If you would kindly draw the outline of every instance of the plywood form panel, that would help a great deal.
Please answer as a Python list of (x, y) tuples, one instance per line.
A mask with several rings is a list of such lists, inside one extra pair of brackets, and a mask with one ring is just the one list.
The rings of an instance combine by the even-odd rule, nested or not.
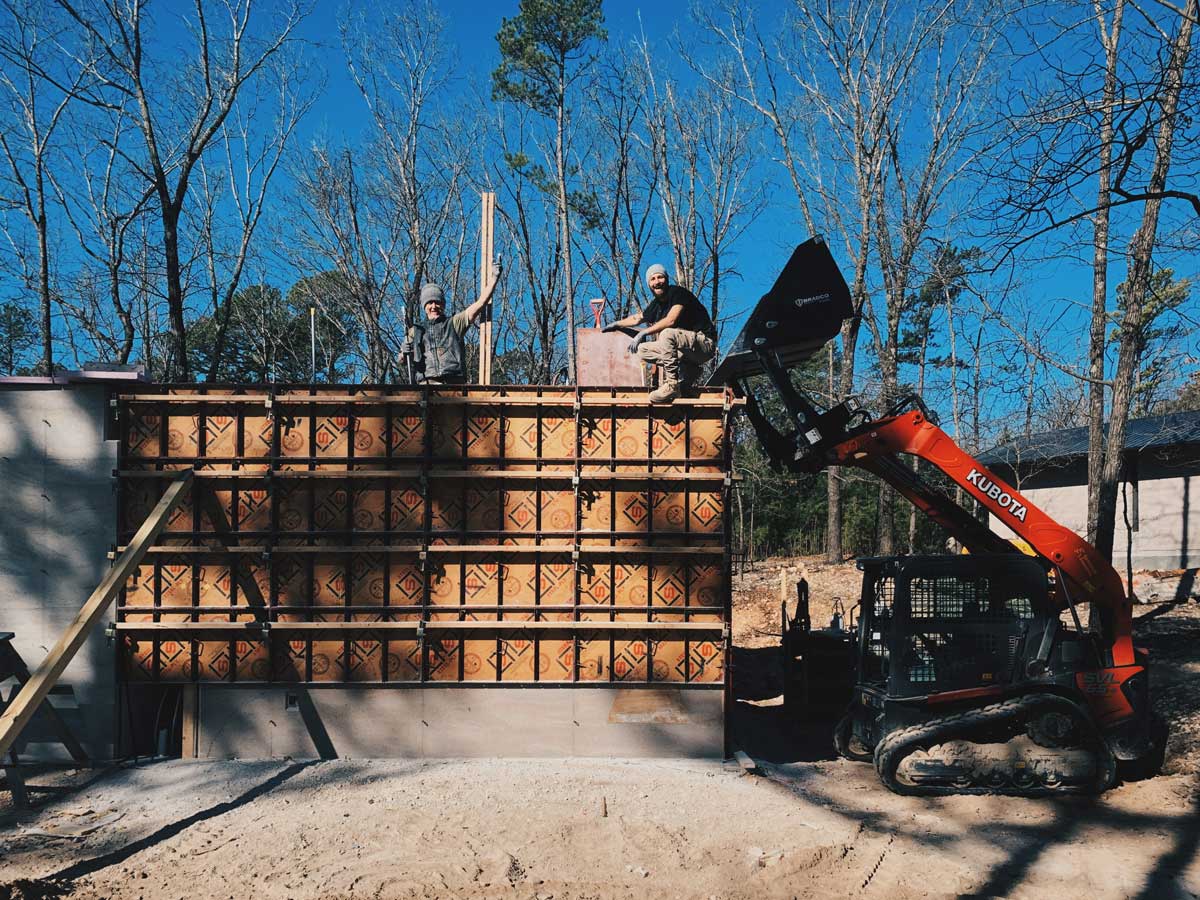
[[(444, 402), (453, 393), (375, 395), (330, 403), (322, 397), (357, 392), (353, 387), (321, 387), (301, 397), (204, 400), (195, 388), (187, 401), (126, 402), (122, 407), (121, 531), (127, 535), (160, 497), (165, 480), (139, 476), (188, 466), (221, 477), (196, 481), (208, 495), (199, 513), (189, 497), (159, 542), (213, 555), (155, 556), (126, 588), (120, 621), (332, 623), (409, 622), (598, 622), (637, 623), (722, 622), (727, 603), (725, 488), (718, 482), (671, 481), (669, 475), (725, 472), (726, 405), (647, 407), (643, 393), (546, 388), (469, 393), (465, 401)], [(178, 640), (123, 640), (126, 678), (183, 680), (376, 682), (384, 681), (719, 682), (722, 645), (689, 639), (581, 637), (575, 640), (509, 632), (416, 639), (385, 634), (356, 633), (193, 641), (181, 630)], [(670, 547), (715, 549), (710, 556), (670, 555)], [(230, 532), (218, 534), (207, 504), (218, 506)], [(558, 549), (531, 553), (540, 544), (577, 548), (577, 557)], [(596, 553), (626, 546), (629, 554)], [(255, 552), (224, 552), (242, 545)], [(607, 396), (618, 404), (594, 405)]]

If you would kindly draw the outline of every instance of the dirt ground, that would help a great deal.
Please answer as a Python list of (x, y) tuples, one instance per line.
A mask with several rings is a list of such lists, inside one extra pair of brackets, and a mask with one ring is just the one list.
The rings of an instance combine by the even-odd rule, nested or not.
[(1138, 607), (1138, 643), (1153, 652), (1155, 704), (1172, 725), (1165, 774), (1088, 799), (1026, 800), (990, 797), (902, 798), (882, 790), (870, 765), (834, 759), (824, 726), (790, 722), (777, 699), (780, 569), (789, 568), (789, 590), (801, 574), (811, 582), (813, 625), (826, 625), (836, 595), (849, 607), (857, 591), (858, 572), (801, 558), (761, 566), (737, 579), (735, 603), (737, 694), (733, 723), (738, 742), (761, 763), (758, 775), (730, 763), (675, 760), (537, 760), (157, 762), (41, 778), (37, 809), (19, 812), (0, 806), (0, 898), (74, 896), (88, 898), (396, 897), (405, 898), (888, 897), (1172, 898), (1200, 895), (1200, 606), (1176, 573), (1139, 573), (1134, 587), (1147, 603)]

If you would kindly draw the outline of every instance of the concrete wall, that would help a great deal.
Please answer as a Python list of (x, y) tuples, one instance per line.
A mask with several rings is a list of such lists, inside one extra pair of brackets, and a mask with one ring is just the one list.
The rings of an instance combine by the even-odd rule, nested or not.
[(721, 758), (723, 754), (722, 697), (721, 691), (671, 688), (614, 688), (306, 687), (243, 687), (199, 685), (198, 756), (216, 758), (348, 758), (646, 756)]
[[(117, 442), (104, 440), (104, 418), (108, 412), (103, 384), (39, 385), (0, 385), (0, 631), (15, 632), (15, 647), (32, 670), (41, 662), (104, 575), (116, 520), (113, 471), (116, 465)], [(98, 626), (65, 672), (52, 701), (94, 760), (113, 757), (116, 688), (113, 650), (104, 637), (103, 625)], [(25, 732), (17, 749), (33, 758), (70, 758), (38, 716)], [(11, 681), (0, 687), (7, 700), (14, 686)]]
[[(1136, 532), (1128, 532), (1124, 523), (1122, 498), (1118, 495), (1117, 518), (1113, 558), (1118, 570), (1123, 571), (1127, 546), (1132, 542), (1133, 564), (1135, 569), (1186, 569), (1200, 566), (1200, 475), (1187, 474), (1174, 477), (1144, 478), (1138, 482), (1138, 527)], [(1060, 523), (1082, 535), (1086, 533), (1087, 489), (1085, 484), (1067, 484), (1055, 486), (1022, 488), (1022, 494)], [(993, 516), (990, 523), (997, 532), (1009, 538), (1013, 533)], [(1132, 518), (1133, 496), (1131, 487), (1126, 489)]]

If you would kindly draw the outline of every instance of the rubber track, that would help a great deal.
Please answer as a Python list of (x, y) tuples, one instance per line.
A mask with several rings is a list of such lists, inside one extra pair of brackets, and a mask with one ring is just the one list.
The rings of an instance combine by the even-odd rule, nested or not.
[[(1090, 794), (1102, 792), (1115, 785), (1117, 761), (1087, 715), (1079, 706), (1066, 698), (1051, 694), (1032, 694), (980, 708), (965, 711), (891, 732), (876, 747), (874, 757), (875, 767), (884, 785), (897, 794), (919, 796), (941, 796), (961, 794), (998, 794), (1027, 797), (1061, 796), (1067, 794)], [(1045, 712), (1052, 708), (1065, 709), (1076, 719), (1087, 723), (1094, 744), (1098, 749), (1099, 775), (1092, 785), (1063, 785), (1055, 787), (1038, 784), (1025, 789), (1012, 784), (999, 787), (978, 786), (960, 787), (949, 785), (911, 785), (900, 782), (895, 776), (900, 764), (909, 753), (952, 740), (969, 740), (968, 736), (979, 728), (996, 726)]]

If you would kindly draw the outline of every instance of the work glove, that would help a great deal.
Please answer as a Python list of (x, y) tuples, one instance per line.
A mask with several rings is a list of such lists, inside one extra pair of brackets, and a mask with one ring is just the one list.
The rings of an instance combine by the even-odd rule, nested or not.
[(644, 332), (642, 332), (629, 343), (628, 350), (629, 354), (634, 355), (638, 352), (638, 349), (641, 344), (649, 340), (649, 336)]
[(602, 328), (602, 333), (611, 333), (620, 331), (621, 326), (614, 323), (606, 326)]
[(404, 340), (401, 345), (401, 350), (400, 354), (401, 358), (410, 357), (413, 355), (414, 351), (413, 342), (410, 340)]

